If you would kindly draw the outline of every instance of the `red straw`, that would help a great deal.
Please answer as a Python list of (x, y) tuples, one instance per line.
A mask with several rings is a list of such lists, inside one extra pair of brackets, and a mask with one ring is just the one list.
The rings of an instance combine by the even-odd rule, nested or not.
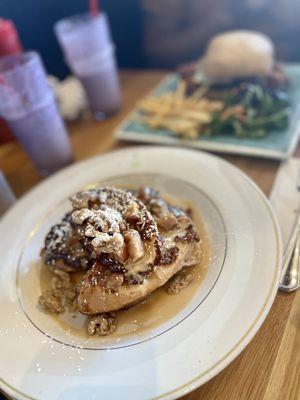
[(89, 4), (90, 14), (94, 17), (98, 16), (100, 12), (100, 9), (98, 0), (89, 0)]
[(1, 73), (0, 76), (0, 87), (1, 85), (6, 92), (7, 93), (14, 94), (16, 93), (14, 89), (12, 88), (14, 87), (9, 86), (6, 81), (4, 76)]

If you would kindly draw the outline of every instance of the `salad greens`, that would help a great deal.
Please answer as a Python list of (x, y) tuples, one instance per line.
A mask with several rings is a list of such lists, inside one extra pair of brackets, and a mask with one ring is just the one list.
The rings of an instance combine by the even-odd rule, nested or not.
[(289, 99), (285, 88), (271, 87), (260, 81), (244, 82), (230, 86), (226, 85), (211, 87), (208, 93), (209, 97), (223, 101), (225, 105), (225, 111), (214, 113), (212, 120), (206, 129), (206, 134), (233, 133), (240, 138), (259, 138), (263, 137), (271, 130), (282, 130), (287, 128), (289, 122), (290, 108)]

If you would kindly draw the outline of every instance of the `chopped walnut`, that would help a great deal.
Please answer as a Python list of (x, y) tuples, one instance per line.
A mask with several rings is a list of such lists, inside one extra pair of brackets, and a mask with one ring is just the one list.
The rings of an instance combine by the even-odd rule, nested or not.
[(114, 314), (110, 313), (104, 313), (91, 318), (88, 323), (87, 329), (88, 333), (89, 336), (96, 335), (103, 336), (108, 335), (114, 332), (117, 328), (118, 323), (116, 318)]
[(124, 234), (125, 243), (127, 244), (127, 249), (129, 258), (131, 262), (135, 262), (139, 260), (144, 257), (145, 252), (144, 251), (144, 247), (141, 238), (139, 234), (136, 230), (131, 229)]
[(79, 284), (74, 284), (71, 289), (69, 289), (66, 293), (66, 301), (68, 308), (69, 312), (73, 312), (77, 311), (78, 307), (78, 302), (77, 302), (79, 291), (81, 285)]
[(94, 202), (97, 198), (97, 192), (94, 190), (88, 190), (90, 191), (85, 191), (79, 192), (74, 195), (70, 197), (71, 202), (74, 209), (88, 208), (90, 202)]
[(170, 295), (178, 294), (182, 290), (189, 286), (193, 279), (192, 275), (190, 274), (178, 274), (170, 280), (167, 286), (167, 293)]
[(88, 209), (89, 208), (82, 208), (84, 209), (77, 210), (72, 213), (72, 221), (76, 224), (81, 224), (91, 217), (93, 215), (93, 211)]
[(89, 238), (93, 238), (96, 237), (99, 232), (98, 231), (96, 228), (89, 224), (88, 224), (84, 230), (84, 235)]
[(164, 230), (167, 231), (174, 229), (178, 224), (178, 222), (175, 214), (172, 210), (171, 206), (163, 199), (159, 196), (158, 192), (148, 192), (153, 195), (151, 196), (147, 198), (147, 206), (149, 210), (153, 216), (158, 226)]
[(162, 216), (168, 214), (169, 212), (167, 203), (161, 198), (154, 198), (149, 201), (150, 212), (156, 216)]
[(64, 304), (64, 300), (61, 296), (57, 296), (57, 292), (56, 294), (54, 290), (48, 290), (39, 297), (39, 303), (43, 309), (52, 313), (57, 313), (55, 314), (63, 313), (65, 310)]
[(126, 219), (130, 222), (137, 221), (139, 220), (139, 213), (140, 211), (138, 206), (136, 202), (132, 201), (133, 202), (130, 202), (124, 215)]
[(153, 197), (157, 196), (158, 193), (151, 188), (146, 186), (147, 187), (143, 186), (139, 189), (137, 196), (143, 203), (147, 203), (146, 202)]
[(115, 233), (111, 235), (110, 235), (106, 233), (99, 232), (96, 237), (92, 240), (91, 245), (93, 246), (96, 255), (102, 253), (114, 253), (117, 255), (121, 255), (123, 251), (124, 244), (124, 240), (123, 236), (119, 233)]
[(71, 198), (73, 206), (72, 218), (73, 228), (76, 233), (80, 243), (89, 255), (92, 260), (100, 261), (101, 256), (104, 254), (108, 257), (118, 262), (123, 264), (122, 269), (128, 264), (129, 269), (131, 263), (141, 259), (144, 255), (144, 241), (147, 241), (148, 248), (153, 243), (158, 234), (156, 222), (143, 203), (132, 195), (131, 193), (123, 190), (112, 188), (100, 188), (89, 191), (80, 192)]
[(161, 216), (156, 218), (157, 225), (161, 228), (166, 231), (169, 231), (175, 228), (178, 224), (177, 217), (176, 219), (175, 215), (170, 212), (167, 212), (167, 213)]
[(59, 269), (56, 269), (53, 271), (54, 275), (51, 281), (51, 289), (42, 294), (39, 299), (39, 304), (46, 310), (53, 313), (63, 313), (67, 305), (69, 310), (74, 311), (77, 307), (78, 285), (72, 285), (69, 274)]
[(118, 211), (108, 206), (102, 206), (101, 209), (94, 210), (86, 208), (81, 209), (73, 211), (72, 215), (72, 219), (75, 224), (82, 224), (85, 222), (87, 222), (89, 229), (93, 228), (97, 231), (101, 230), (103, 232), (120, 232), (120, 229), (122, 229), (124, 224), (122, 214)]
[(122, 215), (119, 211), (115, 209), (108, 206), (102, 206), (101, 210), (96, 210), (93, 214), (89, 220), (91, 224), (95, 226), (96, 228), (100, 228), (103, 232), (120, 232), (120, 230), (124, 228), (124, 223)]
[(53, 271), (54, 275), (54, 276), (51, 281), (51, 286), (53, 290), (61, 291), (65, 291), (69, 289), (71, 285), (69, 274), (64, 271), (59, 269), (56, 269)]
[(77, 233), (72, 223), (71, 213), (67, 213), (64, 217), (61, 222), (53, 226), (47, 235), (45, 239), (44, 247), (41, 252), (41, 256), (46, 264), (56, 268), (61, 269), (67, 272), (87, 269), (90, 260), (89, 255), (83, 247), (81, 242), (78, 239)]

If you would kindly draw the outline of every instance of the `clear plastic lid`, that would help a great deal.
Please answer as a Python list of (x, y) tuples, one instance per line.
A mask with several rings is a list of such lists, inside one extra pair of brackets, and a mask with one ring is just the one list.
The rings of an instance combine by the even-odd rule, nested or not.
[(66, 58), (71, 62), (73, 62), (91, 57), (95, 54), (106, 50), (106, 48), (111, 46), (112, 41), (106, 14), (103, 12), (95, 16), (88, 14), (83, 14), (77, 15), (58, 21), (54, 26), (54, 31)]
[(5, 118), (9, 118), (13, 115), (15, 117), (19, 115), (23, 115), (32, 110), (45, 101), (45, 99), (52, 95), (52, 92), (48, 85), (47, 80), (46, 73), (40, 57), (37, 52), (27, 52), (3, 57), (0, 58), (0, 114)]

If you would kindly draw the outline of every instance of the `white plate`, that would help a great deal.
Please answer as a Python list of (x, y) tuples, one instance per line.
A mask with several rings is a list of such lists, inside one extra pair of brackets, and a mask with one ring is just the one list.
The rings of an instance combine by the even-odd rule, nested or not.
[[(98, 399), (174, 399), (205, 383), (228, 365), (246, 346), (260, 327), (270, 308), (277, 290), (281, 258), (281, 242), (277, 223), (269, 203), (257, 187), (237, 169), (219, 158), (201, 152), (162, 147), (138, 147), (115, 152), (74, 165), (48, 179), (20, 200), (3, 219), (0, 225), (1, 243), (0, 298), (1, 388), (17, 399), (67, 400)], [(37, 309), (37, 299), (40, 292), (36, 268), (32, 268), (32, 262), (36, 261), (45, 233), (67, 208), (66, 198), (81, 188), (100, 181), (111, 183), (149, 183), (166, 192), (192, 201), (200, 211), (212, 243), (213, 258), (205, 280), (188, 305), (173, 318), (154, 330), (125, 339), (116, 340), (72, 337), (56, 323)]]

